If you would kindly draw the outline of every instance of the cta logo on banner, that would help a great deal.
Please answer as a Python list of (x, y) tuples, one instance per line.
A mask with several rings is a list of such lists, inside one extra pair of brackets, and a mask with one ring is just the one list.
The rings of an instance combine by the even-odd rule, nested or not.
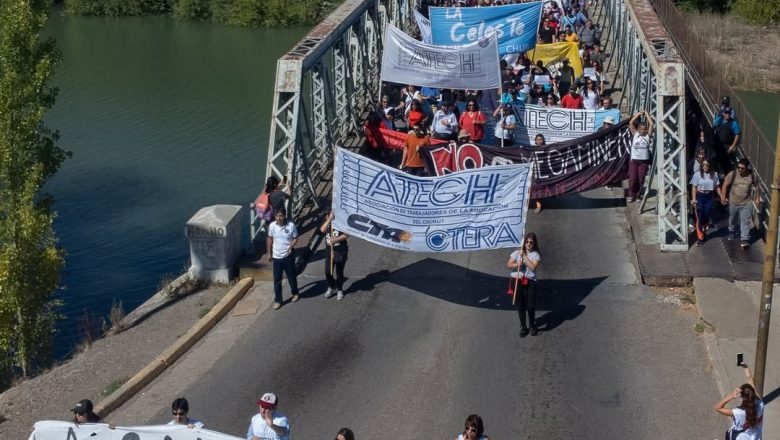
[(576, 140), (555, 144), (549, 144), (540, 148), (498, 148), (472, 143), (440, 145), (422, 147), (421, 152), (429, 171), (437, 176), (458, 175), (465, 170), (522, 163), (533, 164), (534, 179), (530, 194), (530, 198), (537, 199), (559, 196), (591, 190), (613, 182), (618, 182), (626, 178), (630, 154), (631, 136), (627, 120), (611, 128)]
[(495, 36), (489, 36), (475, 43), (453, 48), (439, 47), (423, 43), (412, 38), (388, 23), (385, 34), (381, 73), (381, 80), (399, 83), (441, 88), (474, 89), (480, 90), (499, 87), (501, 83), (499, 61)]
[(534, 139), (537, 134), (542, 134), (547, 144), (570, 141), (596, 132), (603, 124), (605, 118), (610, 115), (616, 123), (620, 121), (620, 111), (616, 109), (606, 110), (575, 110), (556, 107), (549, 107), (534, 105), (514, 105), (513, 110), (518, 121), (514, 134), (516, 143), (521, 145), (530, 146), (534, 145)]
[(521, 246), (526, 220), (526, 210), (531, 177), (531, 164), (499, 166), (467, 170), (461, 173), (439, 177), (414, 177), (339, 147), (335, 158), (333, 190), (333, 207), (336, 228), (351, 235), (382, 246), (408, 251), (431, 252), (457, 252)]
[(152, 426), (118, 427), (111, 429), (108, 424), (77, 424), (61, 421), (39, 421), (34, 424), (34, 429), (28, 440), (125, 440), (129, 439), (138, 440), (160, 440), (164, 439), (183, 440), (243, 440), (241, 438), (204, 429), (191, 429), (183, 425), (166, 425)]
[(509, 5), (485, 7), (429, 7), (433, 44), (450, 46), (467, 44), (478, 40), (495, 32), (498, 39), (499, 51), (501, 55), (524, 52), (534, 48), (537, 38), (537, 33), (541, 15), (542, 1)]

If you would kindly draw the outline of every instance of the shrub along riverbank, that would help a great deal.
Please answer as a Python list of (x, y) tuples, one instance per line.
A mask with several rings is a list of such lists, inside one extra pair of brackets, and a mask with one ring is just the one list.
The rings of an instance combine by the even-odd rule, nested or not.
[(762, 92), (780, 93), (780, 72), (777, 68), (780, 63), (780, 29), (776, 26), (763, 27), (746, 23), (743, 19), (730, 14), (706, 13), (685, 14), (690, 27), (701, 37), (700, 41), (714, 62), (722, 66), (725, 78), (735, 89)]
[(320, 0), (61, 0), (68, 12), (76, 15), (121, 16), (169, 14), (179, 19), (194, 20), (211, 20), (226, 24), (238, 26), (281, 26), (301, 24), (314, 24), (331, 11), (339, 0)]

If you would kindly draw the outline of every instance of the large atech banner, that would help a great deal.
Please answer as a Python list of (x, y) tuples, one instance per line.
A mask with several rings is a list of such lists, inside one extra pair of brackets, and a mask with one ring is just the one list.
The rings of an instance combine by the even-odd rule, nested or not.
[(458, 175), (465, 170), (471, 170), (482, 167), (503, 166), (508, 164), (533, 163), (533, 183), (530, 194), (531, 199), (538, 199), (588, 191), (626, 178), (630, 153), (631, 136), (627, 120), (616, 126), (580, 139), (538, 148), (498, 148), (472, 143), (429, 146), (421, 148), (428, 169), (437, 176)]
[(385, 33), (381, 72), (381, 80), (399, 83), (441, 88), (472, 89), (479, 90), (497, 88), (501, 85), (500, 70), (496, 38), (492, 35), (473, 43), (453, 48), (434, 46), (415, 40), (396, 27), (388, 24)]
[(531, 2), (500, 6), (480, 7), (430, 7), (429, 12), (432, 34), (432, 40), (434, 44), (451, 46), (462, 45), (477, 41), (487, 35), (495, 33), (498, 39), (499, 51), (501, 55), (524, 52), (534, 48), (537, 38), (537, 32), (541, 16), (542, 2)]
[(518, 122), (514, 134), (515, 144), (530, 146), (534, 144), (534, 139), (537, 134), (543, 135), (547, 144), (569, 141), (594, 133), (602, 126), (605, 118), (610, 115), (616, 124), (620, 119), (620, 111), (616, 109), (606, 110), (574, 110), (557, 107), (549, 107), (534, 105), (516, 105), (512, 107)]
[(521, 246), (523, 238), (531, 176), (531, 164), (508, 165), (466, 170), (460, 173), (439, 177), (415, 177), (343, 149), (338, 148), (335, 159), (333, 189), (333, 208), (336, 228), (348, 234), (382, 246), (408, 251), (431, 252), (456, 252)]
[(61, 421), (39, 421), (34, 424), (34, 429), (28, 440), (125, 440), (129, 439), (136, 440), (242, 440), (241, 438), (204, 429), (191, 429), (181, 425), (138, 426), (134, 427), (117, 427), (110, 429), (108, 424), (77, 424)]

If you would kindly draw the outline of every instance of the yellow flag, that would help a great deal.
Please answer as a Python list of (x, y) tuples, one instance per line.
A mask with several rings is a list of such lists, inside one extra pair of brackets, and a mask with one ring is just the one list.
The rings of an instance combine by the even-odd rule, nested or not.
[(579, 79), (583, 74), (583, 68), (579, 54), (577, 43), (571, 42), (560, 42), (548, 44), (537, 44), (534, 50), (528, 51), (527, 56), (535, 63), (540, 59), (545, 65), (568, 58), (570, 65), (574, 70), (575, 74)]

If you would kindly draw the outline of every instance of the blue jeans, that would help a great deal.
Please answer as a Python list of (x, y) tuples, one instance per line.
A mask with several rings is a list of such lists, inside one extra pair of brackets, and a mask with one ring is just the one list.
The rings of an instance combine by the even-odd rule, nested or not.
[(698, 230), (703, 232), (708, 224), (712, 216), (712, 212), (714, 208), (714, 198), (712, 192), (707, 193), (697, 192), (696, 205), (696, 209), (698, 218), (698, 222), (697, 226)]
[(298, 295), (297, 278), (293, 256), (290, 255), (281, 259), (273, 258), (273, 277), (275, 301), (277, 303), (282, 303), (282, 273), (284, 272), (290, 285), (292, 295)]
[(739, 218), (740, 236), (740, 241), (749, 241), (750, 231), (750, 220), (753, 211), (753, 207), (751, 204), (743, 205), (735, 205), (729, 204), (729, 222), (728, 229), (730, 233), (734, 233), (736, 230), (736, 219)]

